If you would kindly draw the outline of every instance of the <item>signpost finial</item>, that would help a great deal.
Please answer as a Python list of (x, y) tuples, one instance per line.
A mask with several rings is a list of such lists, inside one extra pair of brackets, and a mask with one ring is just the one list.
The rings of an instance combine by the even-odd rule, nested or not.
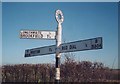
[(64, 20), (63, 14), (61, 10), (56, 10), (56, 15), (55, 16), (58, 23), (59, 24), (61, 24)]

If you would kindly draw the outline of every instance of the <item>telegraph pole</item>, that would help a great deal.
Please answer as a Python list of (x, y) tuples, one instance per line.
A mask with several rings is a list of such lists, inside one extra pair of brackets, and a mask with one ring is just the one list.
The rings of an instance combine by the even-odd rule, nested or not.
[(55, 83), (58, 84), (60, 83), (60, 57), (61, 55), (60, 50), (60, 46), (62, 42), (62, 27), (61, 23), (62, 23), (64, 19), (63, 14), (61, 10), (57, 10), (56, 13), (56, 19), (58, 23), (56, 35), (56, 48), (57, 46), (56, 53), (56, 58), (55, 56), (56, 60), (56, 70), (55, 79)]

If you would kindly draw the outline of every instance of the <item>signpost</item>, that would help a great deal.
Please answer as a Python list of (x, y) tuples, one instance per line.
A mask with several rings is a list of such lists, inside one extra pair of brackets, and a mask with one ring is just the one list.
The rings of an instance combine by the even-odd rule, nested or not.
[(61, 53), (70, 52), (80, 51), (89, 50), (102, 49), (102, 37), (97, 37), (99, 38), (95, 38), (83, 40), (73, 42), (67, 43), (65, 43), (61, 45), (60, 50)]
[[(60, 53), (72, 52), (81, 51), (89, 50), (102, 49), (102, 37), (99, 37), (95, 38), (89, 39), (77, 41), (66, 43), (61, 44), (60, 47)], [(25, 50), (25, 57), (39, 56), (42, 55), (55, 54), (56, 52), (56, 48), (57, 50), (56, 45), (50, 45), (52, 46), (48, 46), (35, 48)]]
[(20, 33), (20, 38), (24, 39), (28, 38), (29, 39), (55, 39), (56, 33), (55, 31), (45, 31), (31, 30), (21, 30)]
[(47, 46), (43, 47), (41, 47), (30, 49), (25, 50), (25, 57), (30, 57), (42, 55), (52, 54), (56, 54), (55, 59), (56, 57), (56, 70), (55, 79), (55, 83), (59, 83), (60, 81), (60, 59), (61, 53), (70, 52), (80, 51), (89, 50), (102, 49), (102, 37), (100, 37), (89, 39), (77, 41), (67, 43), (63, 43), (62, 45), (62, 25), (61, 25), (64, 20), (63, 14), (61, 10), (57, 10), (55, 15), (56, 19), (57, 23), (58, 21), (57, 31), (48, 31), (32, 30), (21, 30), (20, 33), (20, 38), (23, 39), (43, 39), (56, 40), (56, 45)]
[(54, 45), (49, 46), (42, 47), (30, 49), (25, 50), (25, 57), (29, 57), (41, 55), (54, 54), (56, 49), (56, 46)]

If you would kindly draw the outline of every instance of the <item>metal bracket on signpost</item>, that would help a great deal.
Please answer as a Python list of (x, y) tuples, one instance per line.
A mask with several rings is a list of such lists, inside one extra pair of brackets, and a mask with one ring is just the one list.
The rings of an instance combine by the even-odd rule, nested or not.
[(61, 54), (59, 48), (60, 50), (60, 46), (62, 42), (62, 27), (61, 23), (62, 23), (64, 19), (63, 14), (61, 10), (57, 10), (56, 13), (56, 19), (58, 23), (58, 25), (56, 35), (56, 48), (57, 46), (56, 53), (56, 71), (55, 78), (55, 82), (58, 83), (60, 82), (60, 58)]

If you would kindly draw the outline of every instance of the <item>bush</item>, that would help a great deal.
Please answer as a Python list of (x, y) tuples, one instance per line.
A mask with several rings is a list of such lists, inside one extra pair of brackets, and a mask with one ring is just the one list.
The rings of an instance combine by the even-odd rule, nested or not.
[[(67, 55), (65, 55), (65, 59), (64, 63), (62, 63), (60, 67), (61, 71), (61, 82), (101, 82), (114, 81), (114, 82), (119, 80), (118, 77), (119, 74), (120, 77), (120, 73), (118, 74), (118, 70), (109, 69), (108, 67), (104, 67), (104, 65), (103, 63), (95, 62), (93, 63), (89, 61), (76, 62), (73, 58), (71, 58)], [(5, 82), (54, 82), (55, 74), (55, 68), (53, 64), (19, 64), (17, 65), (6, 65), (2, 66), (2, 81)]]

